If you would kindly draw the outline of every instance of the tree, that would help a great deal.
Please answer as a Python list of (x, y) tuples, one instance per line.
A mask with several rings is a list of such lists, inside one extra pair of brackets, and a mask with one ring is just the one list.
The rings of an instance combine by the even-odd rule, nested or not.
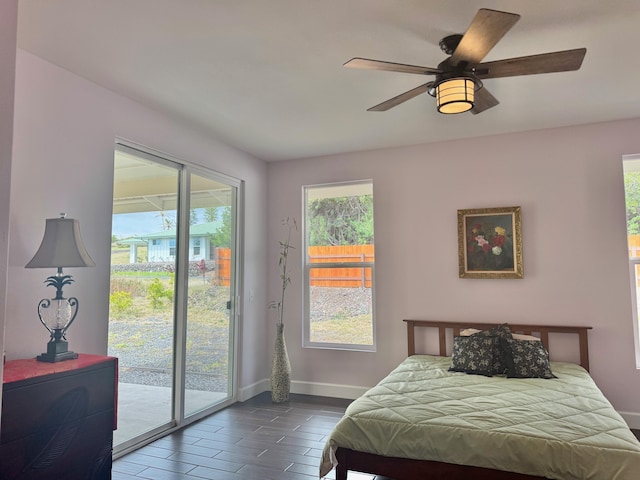
[(231, 206), (221, 207), (222, 212), (221, 216), (222, 222), (221, 224), (211, 238), (212, 243), (217, 247), (231, 247)]
[(162, 229), (165, 230), (171, 230), (176, 227), (175, 226), (175, 219), (173, 218), (164, 211), (161, 211), (155, 216), (160, 217), (162, 225)]
[(640, 172), (633, 171), (635, 172), (628, 172), (624, 174), (624, 185), (625, 191), (626, 211), (628, 235), (636, 235), (640, 234)]
[(204, 209), (204, 216), (205, 220), (204, 221), (208, 223), (210, 222), (214, 222), (219, 218), (218, 209), (217, 207), (208, 207)]
[(373, 229), (373, 195), (363, 195), (361, 196), (335, 197), (312, 200), (307, 204), (307, 223), (309, 230), (309, 245), (313, 246), (324, 245), (359, 245), (373, 243), (374, 234)]

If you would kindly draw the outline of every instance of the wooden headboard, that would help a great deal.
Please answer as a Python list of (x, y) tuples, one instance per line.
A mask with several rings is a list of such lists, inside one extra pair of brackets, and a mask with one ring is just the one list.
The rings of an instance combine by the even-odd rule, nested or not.
[[(461, 330), (468, 328), (473, 328), (481, 330), (488, 329), (500, 325), (495, 323), (452, 322), (442, 321), (418, 320), (403, 320), (407, 323), (408, 355), (410, 356), (420, 352), (416, 345), (416, 340), (415, 329), (419, 327), (437, 328), (439, 337), (439, 355), (444, 356), (451, 355), (447, 350), (447, 334), (449, 331), (452, 336), (456, 336), (460, 334)], [(569, 333), (578, 335), (579, 345), (580, 365), (589, 372), (588, 338), (587, 333), (593, 327), (575, 326), (533, 325), (512, 324), (508, 323), (512, 333), (516, 333), (539, 336), (545, 347), (549, 352), (549, 333)]]

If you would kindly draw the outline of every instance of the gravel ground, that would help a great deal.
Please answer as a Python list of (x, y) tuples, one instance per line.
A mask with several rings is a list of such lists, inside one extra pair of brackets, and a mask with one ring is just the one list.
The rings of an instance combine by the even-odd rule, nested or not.
[[(171, 354), (173, 346), (172, 327), (171, 320), (160, 317), (151, 317), (143, 320), (110, 320), (110, 330), (109, 355), (118, 357), (120, 367), (119, 382), (158, 386), (171, 386)], [(188, 372), (185, 380), (188, 389), (207, 391), (227, 391), (227, 381), (228, 343), (226, 329), (218, 327), (195, 329), (189, 331), (190, 345)], [(371, 299), (371, 288), (342, 288), (312, 287), (311, 292), (312, 311), (316, 314), (310, 320), (315, 321), (328, 320), (337, 316), (348, 317), (362, 315), (370, 313)]]
[[(172, 364), (171, 354), (173, 342), (171, 322), (157, 318), (152, 318), (142, 322), (120, 321), (114, 320), (110, 322), (110, 341), (109, 354), (119, 358), (119, 382), (168, 387), (172, 384), (171, 368)], [(185, 380), (187, 389), (207, 391), (227, 391), (228, 333), (224, 328), (203, 329), (190, 331), (191, 337), (187, 374)]]
[(341, 288), (319, 287), (311, 287), (310, 293), (312, 317), (310, 321), (320, 321), (327, 320), (337, 317), (352, 317), (371, 313), (372, 297), (372, 288)]

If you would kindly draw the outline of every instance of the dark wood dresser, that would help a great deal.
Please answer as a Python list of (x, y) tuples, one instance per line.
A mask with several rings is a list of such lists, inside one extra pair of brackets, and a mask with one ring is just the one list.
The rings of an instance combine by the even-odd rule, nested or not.
[(109, 480), (111, 476), (113, 431), (116, 427), (117, 386), (117, 359), (113, 357), (80, 354), (78, 359), (54, 363), (39, 362), (34, 359), (8, 361), (4, 366), (0, 439), (0, 480)]

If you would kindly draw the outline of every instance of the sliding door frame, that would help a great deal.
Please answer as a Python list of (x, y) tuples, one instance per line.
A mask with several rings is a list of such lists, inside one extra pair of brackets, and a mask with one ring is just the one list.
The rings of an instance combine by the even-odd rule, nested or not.
[[(121, 448), (114, 449), (114, 459), (209, 415), (236, 402), (238, 397), (238, 338), (241, 309), (241, 295), (243, 283), (242, 267), (244, 236), (244, 181), (133, 142), (116, 137), (115, 148), (131, 152), (159, 163), (168, 165), (177, 169), (179, 186), (176, 210), (177, 214), (177, 237), (176, 278), (174, 309), (174, 330), (172, 404), (171, 408), (173, 420), (151, 431), (145, 439), (134, 444), (125, 441)], [(230, 349), (228, 375), (228, 398), (210, 407), (185, 417), (186, 340), (187, 336), (187, 288), (189, 261), (190, 182), (192, 174), (199, 175), (224, 184), (232, 188), (235, 193), (231, 200), (232, 217), (231, 240), (232, 249), (230, 286), (232, 295), (229, 304), (229, 345)]]

